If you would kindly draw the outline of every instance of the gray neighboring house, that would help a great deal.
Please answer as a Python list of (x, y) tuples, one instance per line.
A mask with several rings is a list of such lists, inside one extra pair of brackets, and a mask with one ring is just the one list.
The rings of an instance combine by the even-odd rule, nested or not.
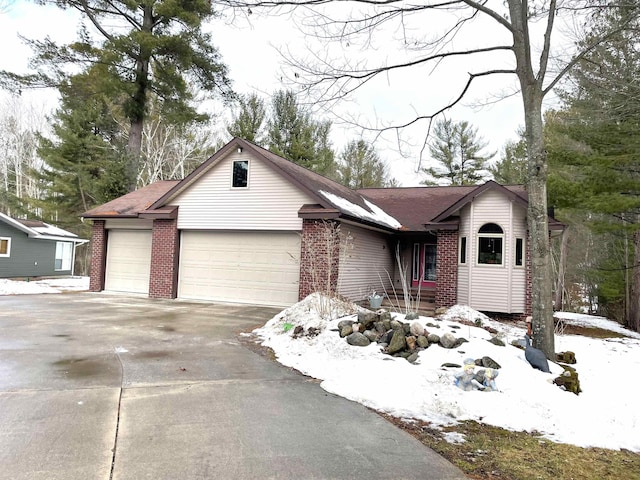
[(0, 278), (27, 277), (60, 276), (73, 275), (76, 247), (88, 241), (72, 233), (49, 224), (39, 221), (16, 219), (0, 213)]

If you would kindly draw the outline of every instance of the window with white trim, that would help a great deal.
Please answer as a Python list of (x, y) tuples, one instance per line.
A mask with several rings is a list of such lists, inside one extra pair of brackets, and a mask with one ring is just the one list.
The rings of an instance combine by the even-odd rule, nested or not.
[(0, 257), (10, 257), (11, 243), (11, 238), (9, 237), (0, 237)]
[(54, 268), (56, 271), (71, 270), (72, 256), (72, 242), (56, 242), (55, 264)]
[(249, 160), (237, 160), (233, 161), (232, 172), (232, 188), (248, 188)]
[(503, 265), (504, 233), (502, 228), (498, 225), (494, 223), (486, 223), (478, 230), (478, 252), (477, 263), (480, 265)]
[(523, 267), (524, 263), (524, 239), (522, 238), (516, 238), (515, 245), (515, 266)]

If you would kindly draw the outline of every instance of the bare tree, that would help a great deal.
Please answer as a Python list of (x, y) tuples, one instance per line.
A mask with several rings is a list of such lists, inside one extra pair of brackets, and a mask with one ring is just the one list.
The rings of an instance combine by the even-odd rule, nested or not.
[[(311, 33), (327, 43), (337, 42), (343, 51), (358, 48), (358, 59), (341, 61), (328, 55), (329, 49), (315, 49), (310, 60), (300, 61), (291, 58), (292, 78), (318, 100), (329, 102), (345, 99), (378, 79), (388, 79), (396, 75), (423, 75), (422, 90), (429, 93), (429, 75), (437, 69), (464, 60), (456, 66), (467, 70), (466, 79), (453, 97), (425, 112), (418, 112), (410, 118), (380, 127), (378, 131), (391, 130), (399, 133), (406, 128), (425, 122), (424, 131), (428, 134), (433, 118), (458, 104), (470, 94), (472, 86), (489, 77), (509, 75), (516, 77), (524, 111), (525, 138), (527, 146), (527, 187), (529, 195), (528, 215), (533, 283), (532, 300), (534, 345), (552, 359), (554, 352), (554, 330), (552, 310), (552, 274), (547, 213), (547, 157), (543, 137), (542, 102), (562, 77), (587, 53), (597, 45), (607, 41), (612, 32), (605, 32), (572, 50), (566, 43), (552, 52), (552, 38), (565, 19), (568, 24), (601, 8), (627, 8), (630, 16), (638, 17), (636, 3), (626, 0), (610, 4), (596, 0), (425, 0), (416, 4), (391, 0), (354, 0), (350, 2), (326, 0), (225, 0), (231, 6), (254, 11), (259, 7), (304, 7), (304, 11), (314, 13), (304, 21), (314, 29)], [(395, 40), (400, 41), (402, 55), (366, 54), (367, 49), (381, 48)]]

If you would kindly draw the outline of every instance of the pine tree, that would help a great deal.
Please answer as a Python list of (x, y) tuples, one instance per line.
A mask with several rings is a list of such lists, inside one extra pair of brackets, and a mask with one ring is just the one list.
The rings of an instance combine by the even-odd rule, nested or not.
[(266, 108), (263, 100), (255, 94), (251, 94), (240, 98), (239, 103), (240, 110), (233, 118), (231, 124), (227, 126), (227, 132), (233, 137), (238, 137), (256, 144), (261, 145), (264, 143), (264, 126), (266, 118)]
[(8, 72), (0, 72), (0, 80), (5, 86), (13, 84), (15, 89), (27, 87), (64, 85), (67, 74), (66, 67), (103, 66), (104, 77), (100, 83), (105, 90), (122, 108), (129, 125), (127, 143), (128, 158), (126, 165), (128, 191), (135, 189), (139, 165), (143, 130), (151, 95), (160, 99), (164, 117), (176, 123), (184, 124), (196, 120), (204, 120), (205, 116), (198, 112), (193, 104), (192, 86), (230, 98), (232, 94), (226, 68), (212, 42), (211, 35), (202, 31), (202, 24), (215, 14), (208, 0), (175, 1), (171, 0), (41, 0), (41, 2), (77, 10), (91, 29), (82, 26), (77, 41), (69, 45), (58, 45), (50, 39), (29, 42), (36, 55), (31, 64), (39, 73), (23, 76)]
[(491, 174), (496, 182), (505, 185), (510, 185), (523, 184), (526, 182), (527, 162), (526, 143), (523, 137), (523, 132), (520, 132), (520, 139), (517, 141), (508, 141), (505, 145), (502, 152), (501, 159), (487, 169)]
[(439, 165), (434, 167), (423, 168), (422, 171), (430, 177), (422, 183), (427, 184), (437, 184), (443, 181), (448, 185), (471, 185), (480, 183), (486, 176), (487, 162), (494, 154), (481, 153), (489, 145), (482, 138), (478, 137), (477, 130), (466, 121), (455, 122), (449, 118), (436, 122), (433, 134), (433, 141), (429, 146), (429, 150), (432, 157)]
[(339, 180), (342, 184), (354, 189), (373, 187), (381, 187), (389, 185), (390, 181), (386, 166), (376, 152), (373, 146), (368, 144), (362, 140), (352, 140), (345, 147), (341, 153), (338, 168)]
[(270, 117), (267, 123), (268, 135), (267, 141), (269, 150), (304, 167), (323, 175), (330, 177), (336, 177), (336, 164), (329, 137), (331, 126), (331, 122), (327, 120), (323, 121), (314, 120), (309, 112), (300, 106), (293, 91), (289, 90), (280, 90), (275, 93), (272, 99)]

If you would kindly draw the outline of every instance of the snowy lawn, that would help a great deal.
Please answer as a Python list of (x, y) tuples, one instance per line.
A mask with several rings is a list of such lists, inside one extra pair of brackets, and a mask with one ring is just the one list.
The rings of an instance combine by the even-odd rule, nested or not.
[[(515, 326), (502, 324), (466, 307), (455, 306), (439, 319), (420, 317), (419, 322), (435, 324), (439, 328), (426, 326), (428, 331), (439, 335), (450, 332), (469, 341), (454, 349), (446, 349), (434, 344), (420, 353), (417, 365), (385, 354), (376, 343), (363, 347), (350, 346), (337, 332), (338, 320), (357, 317), (348, 305), (334, 305), (330, 322), (317, 314), (318, 298), (313, 295), (277, 315), (263, 327), (254, 331), (263, 344), (273, 349), (280, 363), (322, 380), (321, 385), (325, 390), (400, 418), (424, 420), (438, 426), (449, 426), (463, 420), (472, 420), (517, 431), (537, 432), (550, 440), (585, 447), (591, 446), (640, 452), (640, 411), (637, 407), (634, 379), (640, 369), (640, 334), (623, 329), (619, 324), (599, 317), (571, 314), (562, 314), (566, 322), (624, 333), (628, 337), (597, 339), (574, 335), (556, 335), (556, 352), (571, 351), (575, 353), (582, 392), (578, 397), (551, 383), (564, 370), (559, 365), (549, 364), (553, 373), (547, 374), (533, 369), (525, 360), (523, 350), (510, 345), (511, 341), (523, 337), (526, 331)], [(454, 375), (462, 368), (441, 367), (445, 363), (462, 364), (466, 358), (480, 358), (487, 355), (502, 366), (496, 380), (498, 392), (464, 391), (454, 386)], [(458, 320), (477, 321), (498, 331), (497, 335), (507, 346), (497, 346), (487, 341), (493, 336), (483, 328), (461, 324)], [(319, 335), (294, 338), (293, 331), (298, 326), (320, 328)], [(400, 321), (404, 315), (394, 315)]]
[(67, 291), (85, 291), (89, 289), (89, 277), (61, 277), (59, 278), (54, 278), (26, 281), (20, 281), (5, 279), (0, 279), (0, 295), (18, 295), (31, 294), (54, 293), (61, 293)]

